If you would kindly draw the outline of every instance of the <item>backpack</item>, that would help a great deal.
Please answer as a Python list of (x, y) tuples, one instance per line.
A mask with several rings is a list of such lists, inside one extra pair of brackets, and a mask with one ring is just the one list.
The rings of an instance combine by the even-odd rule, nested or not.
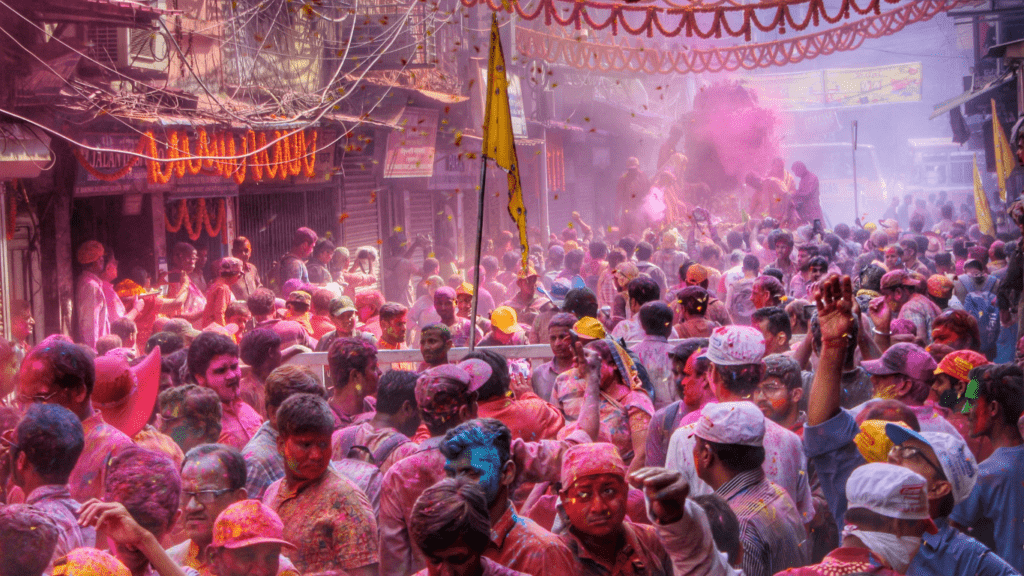
[(979, 287), (969, 275), (965, 274), (959, 277), (960, 282), (968, 292), (963, 301), (964, 310), (977, 319), (981, 344), (981, 351), (987, 353), (994, 350), (1000, 330), (999, 319), (999, 312), (996, 302), (996, 296), (992, 291), (998, 279), (991, 275), (987, 277), (983, 285)]
[[(395, 449), (411, 441), (408, 437), (400, 433), (396, 432), (378, 446), (377, 450), (371, 452), (364, 446), (356, 445), (355, 440), (359, 427), (354, 425), (342, 430), (338, 444), (334, 446), (334, 455), (332, 459), (332, 465), (336, 471), (342, 474), (362, 489), (370, 502), (375, 514), (379, 513), (379, 505), (383, 476), (379, 467)], [(357, 451), (370, 454), (367, 461), (358, 457)]]

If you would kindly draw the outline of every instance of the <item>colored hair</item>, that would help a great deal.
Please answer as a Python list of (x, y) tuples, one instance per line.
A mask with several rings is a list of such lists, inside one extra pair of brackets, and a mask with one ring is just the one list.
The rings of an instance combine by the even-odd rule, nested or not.
[(222, 407), (218, 395), (211, 389), (193, 384), (170, 388), (161, 392), (158, 398), (159, 412), (164, 415), (171, 414), (185, 419), (186, 423), (194, 430), (202, 429), (206, 431), (205, 439), (212, 443), (216, 441), (222, 429)]
[(318, 395), (322, 397), (326, 397), (326, 389), (313, 370), (307, 366), (291, 365), (283, 365), (272, 371), (266, 379), (266, 403), (268, 410), (272, 407), (276, 409), (282, 405), (284, 401), (296, 394), (307, 394)]
[(40, 360), (46, 362), (52, 370), (53, 376), (53, 384), (63, 390), (74, 390), (81, 386), (85, 387), (87, 393), (91, 396), (95, 381), (95, 370), (93, 356), (83, 347), (58, 338), (47, 338), (33, 349), (25, 360), (24, 365), (31, 360)]
[(281, 438), (302, 434), (313, 434), (330, 435), (334, 428), (334, 416), (326, 400), (321, 395), (305, 394), (296, 394), (285, 400), (277, 410), (276, 415), (277, 428)]
[(978, 382), (978, 396), (998, 403), (1001, 407), (1003, 423), (1008, 426), (1016, 427), (1019, 419), (1024, 411), (1024, 373), (1016, 364), (997, 364), (977, 367), (969, 371), (969, 380)]
[(477, 483), (465, 478), (449, 478), (441, 481), (425, 490), (414, 503), (409, 528), (412, 541), (429, 558), (449, 548), (461, 539), (475, 553), (481, 553), (490, 542), (490, 516), (484, 491)]
[(372, 359), (376, 358), (377, 350), (374, 345), (361, 339), (349, 338), (338, 338), (332, 343), (328, 353), (328, 362), (334, 382), (336, 388), (342, 388), (348, 384), (350, 372), (354, 369), (358, 372), (365, 372), (369, 366)]
[(217, 443), (198, 445), (187, 452), (183, 458), (182, 469), (190, 462), (201, 458), (210, 457), (216, 458), (224, 468), (228, 477), (228, 489), (234, 491), (245, 487), (247, 478), (246, 463), (241, 453), (233, 447)]
[(456, 460), (465, 450), (475, 447), (494, 447), (497, 452), (502, 466), (511, 459), (511, 433), (508, 427), (498, 420), (489, 418), (482, 418), (466, 422), (448, 431), (439, 446), (439, 450), (449, 460)]
[(158, 537), (170, 529), (180, 505), (181, 482), (180, 473), (169, 456), (163, 453), (132, 446), (122, 451), (112, 458), (107, 469), (104, 485), (104, 500), (121, 502), (128, 510), (134, 520)]
[(56, 404), (31, 404), (15, 430), (16, 451), (25, 455), (37, 474), (50, 484), (66, 484), (84, 448), (84, 432), (80, 421), (76, 415), (66, 408)]

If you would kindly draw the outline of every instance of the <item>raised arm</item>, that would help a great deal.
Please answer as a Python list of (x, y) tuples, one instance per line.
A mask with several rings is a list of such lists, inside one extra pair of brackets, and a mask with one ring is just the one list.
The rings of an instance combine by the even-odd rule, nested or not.
[(849, 276), (831, 278), (822, 283), (816, 299), (816, 303), (822, 338), (822, 348), (817, 371), (815, 373), (808, 402), (807, 425), (814, 426), (821, 424), (838, 414), (840, 406), (841, 376), (848, 340), (851, 336), (851, 327), (856, 320), (852, 313), (853, 302), (852, 285)]

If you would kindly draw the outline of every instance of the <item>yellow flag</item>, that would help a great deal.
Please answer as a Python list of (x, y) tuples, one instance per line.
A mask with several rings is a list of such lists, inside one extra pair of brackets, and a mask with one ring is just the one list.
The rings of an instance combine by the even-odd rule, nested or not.
[(1015, 161), (1013, 152), (1010, 147), (1007, 137), (1002, 125), (998, 120), (995, 100), (991, 98), (994, 145), (995, 158), (997, 181), (999, 189), (1000, 200), (1005, 203), (1007, 200), (1006, 182), (1015, 166)]
[(977, 164), (977, 160), (975, 157), (973, 166), (974, 186), (974, 199), (979, 230), (984, 234), (994, 236), (995, 232), (989, 205), (988, 199), (983, 189), (980, 175)]
[(528, 269), (529, 249), (526, 222), (526, 209), (521, 188), (508, 93), (508, 82), (496, 16), (492, 12), (492, 20), (485, 114), (483, 133), (483, 156), (494, 160), (496, 164), (507, 172), (509, 195), (508, 212), (518, 228), (519, 238), (522, 251), (522, 268), (524, 272)]

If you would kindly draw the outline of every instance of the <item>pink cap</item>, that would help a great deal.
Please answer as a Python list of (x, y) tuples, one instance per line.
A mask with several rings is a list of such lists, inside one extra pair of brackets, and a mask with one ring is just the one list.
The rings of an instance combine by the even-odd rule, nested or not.
[(604, 474), (613, 474), (625, 478), (627, 468), (615, 446), (608, 443), (592, 443), (572, 446), (562, 456), (561, 481), (563, 489), (568, 489), (579, 479), (589, 476)]
[(219, 514), (214, 524), (212, 546), (234, 549), (265, 543), (278, 544), (294, 550), (295, 546), (283, 538), (283, 524), (277, 513), (257, 500), (249, 500), (237, 502), (229, 506)]
[(131, 576), (129, 569), (116, 558), (107, 552), (88, 547), (83, 547), (72, 550), (54, 562), (52, 576)]

